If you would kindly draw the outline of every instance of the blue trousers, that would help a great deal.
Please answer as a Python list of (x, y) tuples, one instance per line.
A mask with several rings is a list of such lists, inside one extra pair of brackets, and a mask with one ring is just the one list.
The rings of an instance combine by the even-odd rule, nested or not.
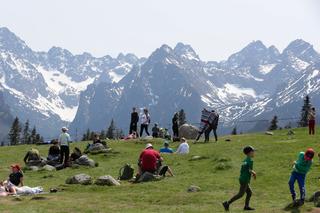
[(304, 174), (298, 173), (294, 171), (293, 171), (289, 180), (289, 186), (293, 201), (294, 200), (296, 199), (296, 193), (294, 187), (295, 182), (297, 181), (299, 186), (300, 194), (300, 199), (304, 201), (305, 199), (306, 190), (305, 189), (305, 181), (306, 175)]

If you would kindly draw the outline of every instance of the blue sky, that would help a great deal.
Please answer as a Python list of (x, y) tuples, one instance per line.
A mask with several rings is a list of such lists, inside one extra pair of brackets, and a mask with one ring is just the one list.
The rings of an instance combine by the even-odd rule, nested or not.
[(47, 50), (53, 46), (60, 46), (69, 50), (76, 55), (85, 52), (89, 52), (96, 56), (110, 55), (115, 56), (120, 52), (131, 52), (141, 56), (147, 56), (158, 47), (165, 43), (173, 47), (179, 41), (190, 44), (203, 60), (219, 60), (226, 59), (229, 55), (242, 48), (253, 40), (261, 40), (267, 45), (273, 44), (282, 49), (291, 41), (297, 38), (301, 38), (313, 44), (318, 51), (320, 50), (320, 0), (157, 0), (30, 0), (26, 1), (12, 0), (0, 0), (1, 9), (0, 18), (0, 27), (7, 27), (27, 42), (29, 46), (35, 50)]

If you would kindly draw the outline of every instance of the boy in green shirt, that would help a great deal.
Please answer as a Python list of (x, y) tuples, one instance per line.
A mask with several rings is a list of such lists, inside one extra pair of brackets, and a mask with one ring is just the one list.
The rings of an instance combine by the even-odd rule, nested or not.
[[(314, 156), (314, 151), (312, 148), (308, 148), (306, 152), (300, 152), (298, 158), (299, 159), (294, 162), (293, 170), (291, 174), (289, 182), (289, 186), (293, 201), (295, 204), (302, 205), (304, 204), (305, 196), (305, 183), (306, 175), (309, 171), (311, 167), (312, 163), (312, 160)], [(300, 201), (296, 201), (296, 193), (294, 187), (294, 185), (296, 181), (298, 182), (300, 193)]]
[(228, 201), (225, 201), (223, 204), (225, 210), (229, 212), (229, 208), (230, 204), (239, 199), (246, 193), (246, 197), (244, 209), (246, 211), (254, 210), (256, 209), (250, 207), (249, 204), (252, 193), (252, 191), (250, 187), (251, 175), (255, 180), (256, 178), (256, 174), (253, 170), (253, 162), (252, 158), (254, 158), (255, 153), (255, 149), (251, 146), (246, 146), (243, 150), (244, 154), (247, 156), (242, 165), (241, 168), (239, 180), (240, 184), (240, 188), (239, 192)]

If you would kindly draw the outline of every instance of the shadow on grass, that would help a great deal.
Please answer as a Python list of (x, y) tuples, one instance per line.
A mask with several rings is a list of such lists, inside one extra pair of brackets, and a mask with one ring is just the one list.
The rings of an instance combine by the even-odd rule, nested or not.
[(282, 210), (287, 211), (293, 213), (300, 213), (301, 211), (300, 210), (300, 206), (298, 206), (294, 203), (291, 203), (289, 204)]

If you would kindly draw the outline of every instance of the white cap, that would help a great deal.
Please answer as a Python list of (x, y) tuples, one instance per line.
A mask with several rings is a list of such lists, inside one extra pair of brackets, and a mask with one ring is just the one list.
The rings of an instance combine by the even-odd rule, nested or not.
[(62, 131), (68, 131), (68, 128), (66, 127), (62, 127)]
[(146, 149), (150, 148), (151, 146), (153, 149), (153, 145), (151, 143), (147, 143), (149, 144), (146, 144)]

